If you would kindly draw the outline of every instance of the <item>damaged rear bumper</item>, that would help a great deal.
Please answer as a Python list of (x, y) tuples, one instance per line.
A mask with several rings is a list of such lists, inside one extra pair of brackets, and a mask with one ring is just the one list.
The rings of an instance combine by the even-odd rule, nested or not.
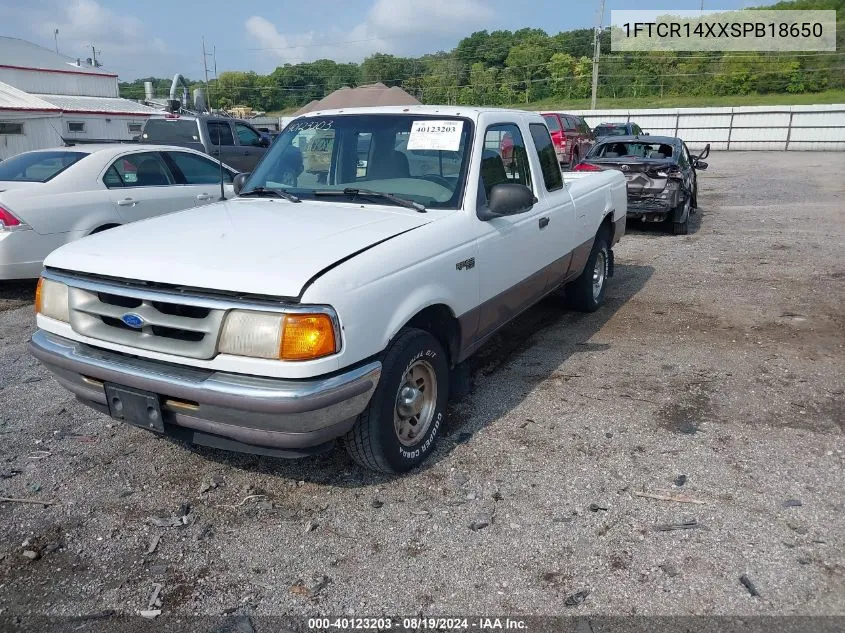
[(664, 199), (655, 197), (641, 198), (633, 198), (629, 196), (627, 210), (627, 218), (645, 221), (663, 221), (672, 215), (677, 204), (677, 194), (669, 198)]

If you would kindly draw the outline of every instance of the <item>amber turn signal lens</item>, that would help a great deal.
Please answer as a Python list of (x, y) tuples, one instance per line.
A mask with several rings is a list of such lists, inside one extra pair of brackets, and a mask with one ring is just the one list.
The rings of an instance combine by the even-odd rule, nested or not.
[(40, 277), (38, 281), (35, 293), (35, 310), (36, 314), (40, 313), (41, 309), (42, 301), (41, 302), (42, 294), (42, 290), (43, 278)]
[(325, 314), (317, 313), (315, 314), (287, 314), (284, 321), (282, 342), (280, 347), (280, 359), (285, 360), (310, 360), (333, 354), (337, 352), (334, 327), (331, 318)]

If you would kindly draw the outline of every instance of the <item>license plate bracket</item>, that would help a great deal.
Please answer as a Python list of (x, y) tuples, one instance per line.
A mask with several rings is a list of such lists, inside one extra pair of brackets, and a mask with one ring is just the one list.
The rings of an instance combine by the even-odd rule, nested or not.
[(163, 421), (159, 396), (154, 393), (105, 382), (104, 387), (110, 414), (113, 418), (124, 421), (132, 425), (159, 433), (164, 433)]

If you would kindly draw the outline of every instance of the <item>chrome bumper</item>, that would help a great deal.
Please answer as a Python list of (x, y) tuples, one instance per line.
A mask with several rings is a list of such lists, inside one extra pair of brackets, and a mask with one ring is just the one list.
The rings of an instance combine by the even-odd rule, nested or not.
[(381, 363), (376, 361), (334, 376), (299, 380), (268, 378), (218, 372), (138, 358), (97, 348), (38, 330), (29, 343), (29, 352), (52, 371), (59, 382), (86, 403), (101, 411), (109, 412), (103, 383), (107, 382), (160, 395), (164, 425), (192, 431), (186, 439), (201, 444), (251, 452), (270, 452), (252, 449), (263, 447), (296, 451), (322, 445), (345, 434), (369, 402), (381, 375)]

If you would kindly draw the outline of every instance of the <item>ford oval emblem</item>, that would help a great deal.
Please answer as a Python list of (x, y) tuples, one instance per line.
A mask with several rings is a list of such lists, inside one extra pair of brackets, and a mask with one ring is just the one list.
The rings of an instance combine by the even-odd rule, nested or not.
[(124, 324), (134, 329), (138, 329), (142, 328), (146, 321), (139, 315), (135, 313), (127, 313), (122, 316), (121, 319)]

